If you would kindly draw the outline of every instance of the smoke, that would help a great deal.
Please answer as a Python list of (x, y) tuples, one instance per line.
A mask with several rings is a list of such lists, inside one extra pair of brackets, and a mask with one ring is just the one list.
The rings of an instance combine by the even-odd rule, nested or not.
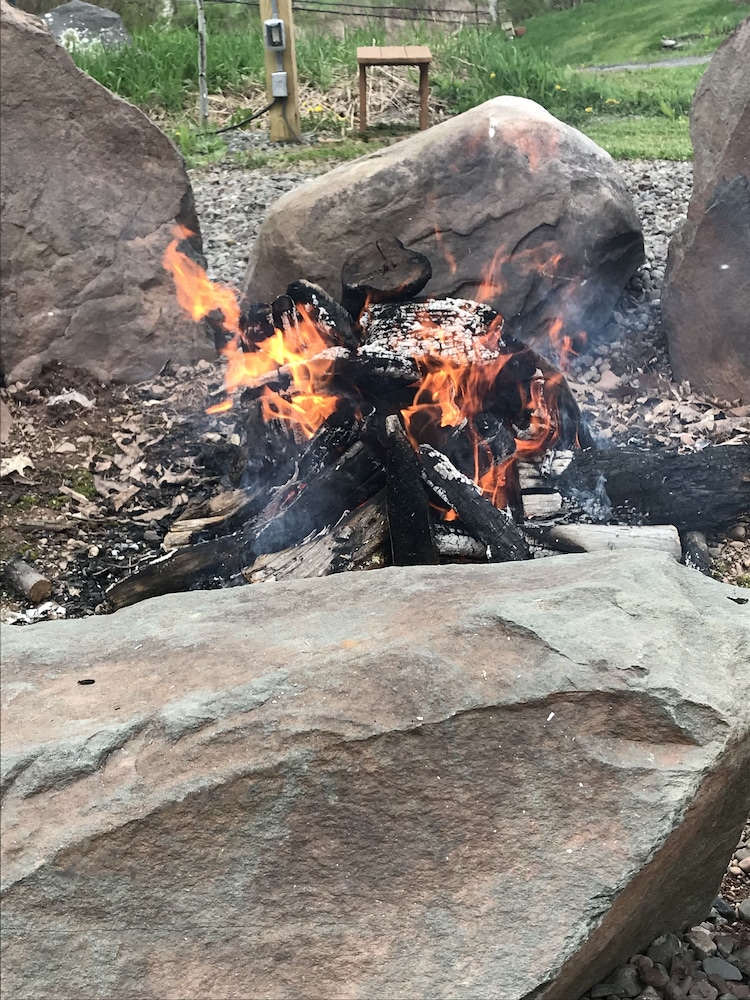
[(612, 518), (613, 509), (611, 501), (606, 491), (606, 478), (600, 473), (593, 491), (579, 489), (574, 487), (569, 489), (568, 495), (577, 505), (583, 513), (595, 523), (608, 523)]

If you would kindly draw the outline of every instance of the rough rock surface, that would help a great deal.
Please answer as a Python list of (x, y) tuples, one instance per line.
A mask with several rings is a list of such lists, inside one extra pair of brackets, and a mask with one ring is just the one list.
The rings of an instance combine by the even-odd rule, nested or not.
[(743, 697), (750, 614), (735, 590), (709, 580), (657, 554), (570, 556), (511, 566), (400, 569), (162, 598), (110, 616), (4, 631), (3, 988), (6, 996), (344, 997), (371, 996), (574, 998), (663, 931), (705, 917), (746, 814), (735, 788), (750, 767), (750, 707)]
[[(154, 375), (168, 359), (186, 361), (213, 354), (202, 330), (178, 309), (171, 279), (160, 263), (176, 221), (199, 233), (192, 193), (183, 162), (172, 143), (134, 107), (116, 97), (79, 70), (39, 20), (0, 1), (0, 73), (2, 223), (0, 231), (1, 343), (4, 369), (9, 381), (31, 376), (47, 361), (62, 361), (89, 370), (98, 377), (136, 380)], [(200, 252), (199, 236), (193, 242)]]
[(72, 34), (76, 45), (85, 47), (97, 42), (109, 48), (132, 44), (132, 39), (126, 30), (119, 14), (82, 0), (69, 0), (71, 1), (58, 7), (43, 15), (43, 19), (56, 39), (64, 44), (67, 38)]
[(750, 401), (750, 180), (750, 39), (750, 18), (746, 18), (716, 52), (698, 86), (691, 111), (691, 136), (695, 152), (694, 187), (686, 223), (671, 243), (662, 296), (663, 315), (672, 366), (677, 379), (688, 379), (694, 388), (730, 400)]
[(424, 295), (480, 298), (496, 307), (508, 321), (510, 332), (538, 344), (555, 320), (563, 319), (562, 335), (597, 329), (610, 315), (616, 299), (644, 257), (640, 224), (631, 198), (610, 156), (577, 130), (563, 124), (531, 100), (501, 96), (404, 141), (329, 172), (283, 197), (266, 216), (245, 282), (251, 300), (268, 300), (283, 291), (289, 281), (304, 276), (339, 296), (341, 267), (348, 256), (367, 242), (394, 235), (432, 260), (433, 277), (424, 290)]

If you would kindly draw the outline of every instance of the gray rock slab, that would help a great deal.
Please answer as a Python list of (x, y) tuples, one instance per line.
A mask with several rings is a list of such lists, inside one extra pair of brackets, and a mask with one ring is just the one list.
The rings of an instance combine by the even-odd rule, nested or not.
[(498, 997), (566, 1000), (579, 995), (661, 932), (705, 917), (746, 816), (750, 747), (750, 706), (744, 695), (750, 645), (750, 606), (736, 602), (742, 591), (716, 583), (658, 553), (638, 552), (567, 556), (500, 566), (402, 568), (159, 598), (104, 617), (2, 630), (2, 750), (7, 762), (2, 823), (4, 997), (134, 997)]

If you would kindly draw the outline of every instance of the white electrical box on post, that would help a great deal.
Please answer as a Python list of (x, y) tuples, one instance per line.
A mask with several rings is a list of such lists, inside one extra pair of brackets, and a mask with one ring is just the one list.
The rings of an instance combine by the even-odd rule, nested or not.
[(293, 21), (291, 0), (260, 0), (260, 13), (262, 22), (267, 86), (267, 94), (275, 100), (269, 112), (269, 124), (270, 140), (274, 142), (300, 142), (301, 138)]

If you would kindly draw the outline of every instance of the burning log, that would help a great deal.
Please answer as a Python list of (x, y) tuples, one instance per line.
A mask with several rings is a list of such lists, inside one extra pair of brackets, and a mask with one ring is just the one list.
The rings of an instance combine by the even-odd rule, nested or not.
[(405, 248), (402, 242), (396, 238), (384, 238), (363, 247), (348, 258), (342, 269), (342, 302), (353, 317), (358, 318), (366, 302), (374, 303), (403, 301), (414, 297), (422, 290), (432, 276), (432, 269), (429, 259), (419, 252)]
[(528, 546), (520, 530), (506, 513), (500, 510), (482, 495), (480, 490), (468, 477), (464, 475), (440, 452), (428, 445), (420, 445), (419, 452), (425, 467), (425, 480), (436, 495), (446, 504), (457, 513), (471, 534), (486, 546), (488, 560), (492, 562), (522, 560), (530, 558)]
[(260, 554), (278, 551), (300, 542), (307, 536), (336, 521), (348, 510), (354, 509), (383, 487), (385, 475), (382, 467), (362, 443), (357, 442), (331, 466), (327, 467), (311, 479), (290, 483), (285, 491), (280, 491), (280, 500), (275, 499), (243, 533), (247, 543), (245, 549)]
[(400, 418), (396, 415), (389, 415), (385, 421), (385, 431), (387, 442), (386, 485), (388, 523), (393, 566), (419, 565), (433, 565), (438, 563), (427, 496), (424, 488), (422, 464), (406, 436)]
[(302, 544), (276, 552), (259, 556), (250, 567), (243, 569), (242, 574), (249, 584), (274, 580), (321, 577), (341, 572), (376, 568), (387, 564), (387, 546), (388, 525), (386, 509), (385, 491), (381, 490), (369, 501), (347, 515), (332, 529)]
[(20, 558), (10, 559), (5, 568), (5, 574), (8, 580), (15, 589), (33, 603), (37, 604), (46, 599), (50, 596), (52, 585), (51, 581), (41, 574), (33, 567)]
[(750, 445), (710, 446), (701, 451), (684, 454), (664, 451), (646, 452), (629, 449), (576, 452), (564, 472), (553, 480), (557, 489), (584, 510), (593, 501), (605, 494), (611, 508), (610, 515), (625, 523), (674, 524), (679, 531), (706, 531), (726, 529), (750, 510)]
[(355, 351), (358, 341), (353, 331), (352, 319), (348, 311), (316, 284), (303, 280), (298, 280), (288, 285), (286, 294), (298, 306), (304, 306), (313, 322), (325, 329), (337, 345)]

